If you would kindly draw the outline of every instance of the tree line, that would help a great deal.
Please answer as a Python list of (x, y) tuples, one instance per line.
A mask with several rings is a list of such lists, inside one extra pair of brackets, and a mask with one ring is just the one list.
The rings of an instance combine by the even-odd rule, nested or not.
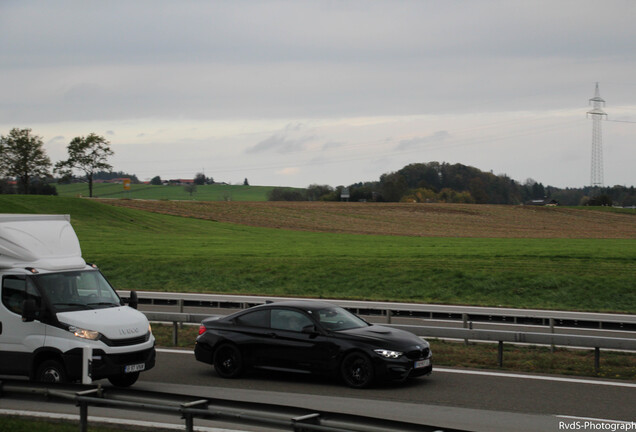
[(313, 200), (338, 201), (342, 200), (344, 189), (349, 201), (397, 202), (428, 202), (494, 204), (521, 204), (537, 201), (548, 201), (553, 200), (562, 205), (574, 206), (581, 205), (609, 205), (616, 204), (626, 206), (636, 205), (636, 193), (633, 187), (616, 186), (609, 188), (569, 188), (563, 189), (545, 185), (532, 179), (527, 179), (523, 184), (505, 175), (498, 175), (465, 165), (434, 162), (410, 164), (395, 172), (383, 174), (378, 181), (360, 182), (345, 186), (311, 185), (305, 189), (276, 188), (270, 192), (268, 199), (294, 201)]
[(105, 138), (92, 133), (87, 136), (74, 137), (67, 146), (68, 158), (58, 162), (53, 165), (44, 148), (42, 138), (32, 134), (32, 130), (27, 128), (23, 129), (14, 128), (5, 136), (0, 136), (0, 192), (5, 193), (10, 191), (10, 177), (15, 179), (18, 192), (25, 194), (57, 194), (55, 188), (50, 185), (53, 173), (60, 175), (62, 180), (73, 177), (73, 173), (79, 171), (89, 184), (89, 196), (92, 197), (93, 183), (96, 173), (106, 170), (110, 171), (112, 167), (106, 160), (115, 153), (110, 148), (110, 144)]
[[(505, 175), (498, 175), (461, 164), (428, 162), (410, 164), (397, 171), (381, 175), (378, 181), (360, 182), (345, 186), (334, 187), (314, 184), (305, 189), (285, 188), (273, 188), (267, 199), (275, 201), (314, 201), (318, 200), (337, 201), (344, 199), (352, 201), (399, 202), (434, 202), (490, 204), (520, 204), (538, 200), (553, 200), (562, 205), (614, 205), (631, 206), (636, 205), (636, 195), (634, 187), (617, 186), (605, 188), (584, 187), (563, 189), (544, 185), (529, 178), (522, 184)], [(10, 193), (12, 188), (10, 181), (15, 178), (18, 193), (56, 194), (55, 186), (51, 186), (53, 172), (61, 176), (60, 181), (69, 180), (76, 171), (88, 182), (89, 196), (93, 197), (93, 180), (129, 176), (122, 173), (112, 173), (112, 167), (106, 160), (114, 154), (107, 139), (94, 133), (73, 138), (67, 146), (68, 158), (53, 164), (43, 148), (42, 138), (32, 134), (31, 129), (14, 128), (5, 136), (0, 136), (0, 193)], [(206, 177), (203, 173), (196, 173), (192, 189), (197, 185), (214, 184), (214, 179)], [(163, 184), (158, 176), (152, 179), (151, 184)], [(250, 185), (246, 178), (243, 185)]]

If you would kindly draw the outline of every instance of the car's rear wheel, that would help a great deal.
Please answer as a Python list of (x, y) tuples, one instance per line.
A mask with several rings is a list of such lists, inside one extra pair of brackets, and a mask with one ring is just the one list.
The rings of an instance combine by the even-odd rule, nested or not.
[(362, 353), (355, 352), (347, 355), (341, 363), (341, 375), (346, 384), (354, 388), (365, 388), (370, 386), (374, 379), (374, 372), (371, 360), (368, 356)]
[(35, 378), (37, 382), (56, 383), (63, 383), (67, 381), (66, 372), (62, 363), (56, 360), (46, 360), (38, 367)]
[(216, 349), (214, 355), (214, 361), (213, 361), (215, 369), (218, 375), (224, 378), (235, 378), (240, 376), (244, 369), (243, 359), (240, 351), (237, 346), (230, 344), (223, 344)]

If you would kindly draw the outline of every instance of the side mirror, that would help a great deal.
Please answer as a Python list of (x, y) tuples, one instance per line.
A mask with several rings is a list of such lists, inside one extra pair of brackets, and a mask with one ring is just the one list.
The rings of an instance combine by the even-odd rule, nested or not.
[(31, 322), (35, 320), (37, 313), (37, 305), (33, 299), (23, 300), (22, 311), (22, 322)]
[(310, 325), (304, 326), (301, 331), (303, 334), (316, 335), (318, 334), (318, 332), (315, 325), (311, 324)]
[(128, 302), (129, 306), (135, 309), (139, 308), (138, 307), (138, 297), (136, 291), (134, 291), (134, 290), (130, 292), (130, 296)]

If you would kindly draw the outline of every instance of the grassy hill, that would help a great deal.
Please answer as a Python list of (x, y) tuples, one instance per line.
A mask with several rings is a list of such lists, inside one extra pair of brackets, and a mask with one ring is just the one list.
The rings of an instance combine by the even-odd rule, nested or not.
[[(181, 186), (160, 186), (141, 184), (132, 184), (130, 191), (124, 191), (122, 184), (95, 183), (93, 187), (93, 196), (103, 198), (121, 198), (167, 200), (227, 201), (266, 201), (268, 194), (274, 187), (270, 186), (252, 186), (215, 184), (211, 185), (198, 185), (192, 196)], [(73, 184), (60, 184), (56, 185), (59, 196), (70, 197), (89, 196), (88, 183), (75, 183)]]
[[(81, 243), (85, 259), (96, 263), (118, 289), (251, 294), (425, 302), (636, 313), (636, 238), (526, 238), (444, 237), (389, 235), (368, 235), (283, 229), (285, 218), (278, 212), (279, 228), (267, 228), (170, 215), (109, 205), (93, 200), (58, 197), (0, 195), (0, 213), (70, 213)], [(318, 220), (332, 217), (329, 212), (320, 213), (315, 208), (312, 217)], [(237, 213), (245, 212), (245, 206), (233, 205), (231, 210)], [(598, 212), (599, 222), (613, 214)], [(502, 219), (491, 215), (492, 225)], [(490, 212), (508, 207), (491, 206)], [(441, 214), (439, 220), (447, 220), (448, 214)], [(386, 223), (393, 223), (389, 211)]]

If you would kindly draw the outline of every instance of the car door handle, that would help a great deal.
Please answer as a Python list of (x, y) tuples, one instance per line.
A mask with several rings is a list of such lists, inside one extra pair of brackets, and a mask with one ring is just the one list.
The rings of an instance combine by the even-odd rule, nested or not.
[(266, 335), (271, 338), (276, 338), (277, 336), (277, 334), (273, 332), (269, 333), (266, 334)]

